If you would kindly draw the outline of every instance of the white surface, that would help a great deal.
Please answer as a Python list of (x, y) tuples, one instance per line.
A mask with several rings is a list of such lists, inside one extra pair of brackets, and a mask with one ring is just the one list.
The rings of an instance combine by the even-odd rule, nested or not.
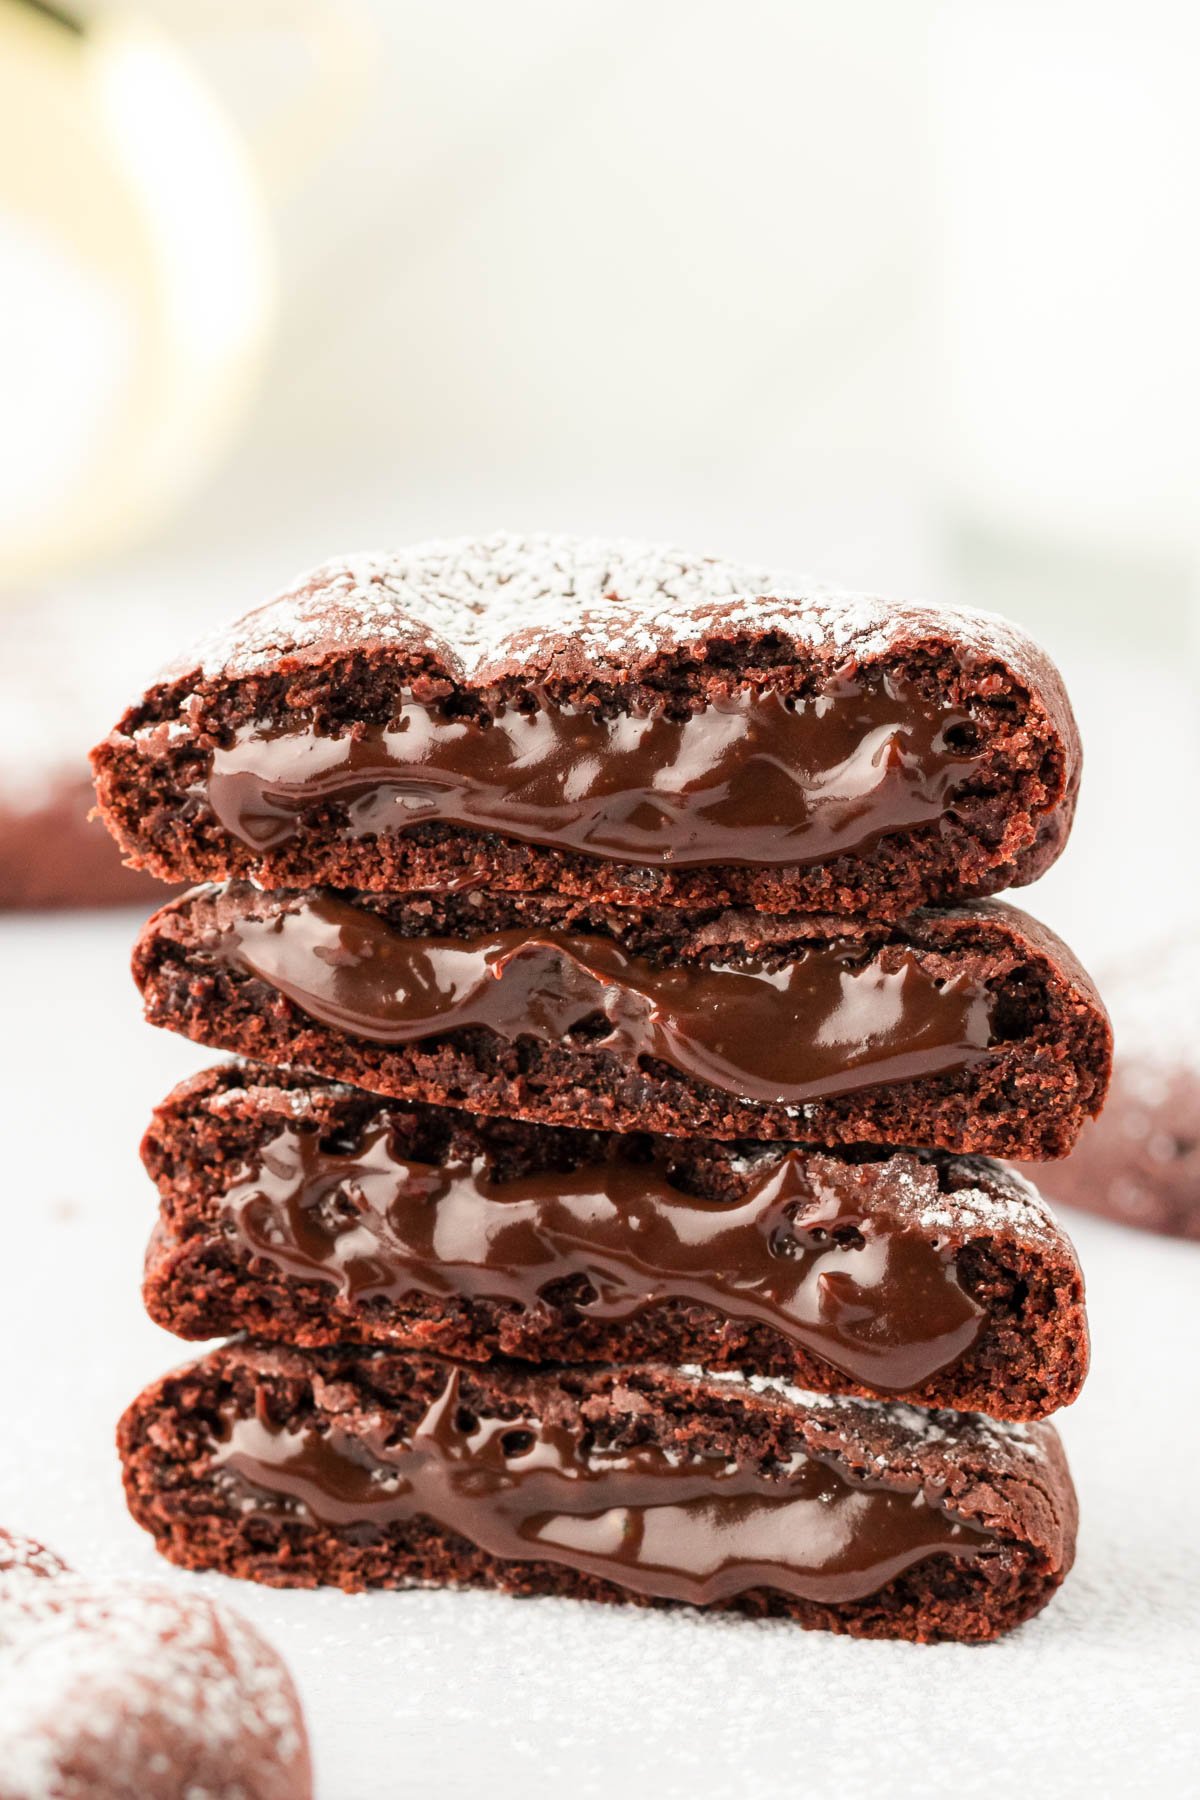
[[(1200, 1251), (1079, 1219), (1073, 1223), (1089, 1281), (1096, 1362), (1084, 1397), (1062, 1422), (1083, 1506), (1077, 1570), (1047, 1613), (1006, 1642), (983, 1650), (856, 1644), (779, 1626), (472, 1595), (277, 1594), (203, 1577), (264, 1628), (289, 1657), (303, 1691), (317, 1752), (320, 1800), (378, 1800), (402, 1793), (524, 1795), (550, 1787), (569, 1795), (827, 1795), (1122, 1794), (1152, 1781), (1160, 1793), (1196, 1793), (1200, 1675), (1200, 1456), (1191, 1423), (1197, 1398)], [(118, 1413), (145, 1381), (188, 1354), (141, 1315), (137, 1278), (154, 1202), (135, 1149), (151, 1105), (205, 1053), (143, 1026), (126, 966), (135, 920), (122, 914), (0, 926), (0, 953), (10, 1028), (4, 1123), (9, 1172), (0, 1344), (9, 1400), (0, 1484), (0, 1521), (41, 1537), (82, 1569), (163, 1575), (151, 1546), (124, 1513), (111, 1434)]]

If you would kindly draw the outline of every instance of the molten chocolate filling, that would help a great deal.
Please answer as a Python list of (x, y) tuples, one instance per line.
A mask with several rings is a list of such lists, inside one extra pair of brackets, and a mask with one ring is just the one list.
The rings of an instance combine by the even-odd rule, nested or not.
[(681, 719), (656, 711), (601, 717), (591, 708), (542, 701), (531, 712), (504, 705), (487, 721), (451, 716), (406, 695), (388, 726), (358, 726), (339, 737), (321, 736), (312, 728), (250, 723), (214, 754), (200, 793), (229, 834), (257, 852), (274, 851), (301, 833), (315, 808), (336, 806), (338, 833), (349, 839), (392, 833), (423, 822), (438, 821), (619, 862), (657, 867), (714, 864), (780, 865), (816, 862), (866, 848), (884, 834), (912, 829), (945, 816), (952, 795), (978, 765), (976, 728), (966, 714), (939, 706), (897, 677), (885, 676), (876, 686), (845, 676), (814, 697), (788, 700), (776, 692), (730, 694)]
[(660, 1303), (683, 1300), (713, 1308), (725, 1317), (765, 1324), (862, 1385), (887, 1394), (911, 1390), (957, 1359), (978, 1339), (986, 1314), (959, 1284), (953, 1261), (929, 1234), (876, 1199), (865, 1209), (850, 1170), (831, 1163), (817, 1177), (799, 1154), (766, 1157), (738, 1200), (699, 1199), (670, 1184), (660, 1167), (618, 1158), (566, 1172), (538, 1172), (495, 1182), (482, 1158), (440, 1167), (404, 1159), (383, 1125), (370, 1128), (349, 1155), (322, 1149), (317, 1134), (283, 1125), (252, 1167), (221, 1199), (222, 1216), (248, 1250), (291, 1276), (329, 1282), (352, 1304), (414, 1295), (472, 1298), (536, 1308), (544, 1293), (570, 1278), (585, 1277), (588, 1290), (574, 1303), (583, 1318), (625, 1321)]
[(586, 1046), (631, 1060), (648, 1056), (744, 1100), (784, 1105), (961, 1070), (989, 1055), (992, 995), (972, 976), (936, 977), (908, 950), (892, 946), (870, 956), (854, 943), (814, 944), (775, 967), (750, 958), (731, 964), (657, 966), (629, 954), (610, 939), (569, 932), (515, 929), (477, 940), (405, 938), (378, 914), (324, 893), (305, 897), (267, 919), (240, 918), (216, 930), (205, 944), (205, 953), (266, 981), (311, 1017), (340, 1032), (388, 1045), (411, 1044), (463, 1028), (482, 1027), (510, 1041), (525, 1037), (561, 1046), (582, 1029)]
[(766, 1587), (827, 1605), (862, 1600), (930, 1556), (970, 1560), (995, 1546), (994, 1536), (949, 1517), (936, 1493), (855, 1480), (818, 1456), (798, 1452), (770, 1475), (739, 1466), (721, 1455), (690, 1456), (650, 1444), (610, 1450), (584, 1441), (580, 1431), (529, 1416), (481, 1418), (460, 1405), (461, 1376), (456, 1370), (406, 1442), (393, 1443), (387, 1418), (350, 1428), (278, 1427), (259, 1418), (227, 1418), (213, 1460), (222, 1489), (245, 1514), (284, 1511), (362, 1541), (420, 1516), (500, 1559), (555, 1563), (611, 1581), (638, 1594), (704, 1605)]

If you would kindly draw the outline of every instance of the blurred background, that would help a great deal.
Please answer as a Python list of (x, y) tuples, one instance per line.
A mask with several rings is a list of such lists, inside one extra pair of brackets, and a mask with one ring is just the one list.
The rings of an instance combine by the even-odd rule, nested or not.
[[(1017, 617), (1050, 644), (1077, 698), (1089, 760), (1077, 846), (1038, 891), (1036, 907), (1095, 955), (1144, 891), (1148, 855), (1165, 923), (1193, 908), (1200, 564), (1200, 254), (1200, 115), (1193, 100), (1200, 13), (1188, 0), (864, 0), (581, 6), (550, 0), (176, 0), (56, 5), (0, 0), (0, 590), (4, 602), (0, 887), (10, 904), (52, 900), (64, 872), (38, 873), (38, 832), (80, 810), (81, 753), (181, 642), (330, 554), (500, 527), (646, 536), (778, 565), (846, 585), (994, 607)], [(97, 898), (116, 863), (95, 826), (68, 871)]]

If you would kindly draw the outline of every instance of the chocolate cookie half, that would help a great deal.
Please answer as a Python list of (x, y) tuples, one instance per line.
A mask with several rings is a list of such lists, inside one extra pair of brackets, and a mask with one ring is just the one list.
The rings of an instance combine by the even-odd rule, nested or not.
[(399, 1352), (340, 1349), (301, 1351), (233, 1343), (153, 1385), (128, 1410), (118, 1431), (130, 1509), (168, 1557), (182, 1564), (286, 1586), (493, 1586), (518, 1595), (553, 1594), (648, 1604), (670, 1601), (775, 1616), (860, 1636), (976, 1640), (993, 1638), (1040, 1610), (1072, 1561), (1077, 1506), (1054, 1429), (864, 1401), (823, 1399), (768, 1380), (661, 1367), (528, 1370), (468, 1367)]
[(501, 1357), (543, 1362), (692, 1363), (771, 1374), (822, 1391), (893, 1397), (1009, 1418), (1041, 1418), (1074, 1401), (1088, 1368), (1082, 1277), (1072, 1247), (1030, 1184), (988, 1160), (872, 1150), (834, 1153), (781, 1144), (629, 1136), (544, 1127), (399, 1102), (237, 1063), (208, 1071), (179, 1086), (155, 1113), (142, 1152), (161, 1193), (161, 1218), (148, 1254), (144, 1295), (152, 1318), (177, 1335), (201, 1340), (238, 1333), (302, 1346), (363, 1343), (432, 1351), (473, 1362)]
[(644, 545), (498, 537), (328, 564), (167, 671), (93, 754), (100, 811), (131, 862), (169, 880), (250, 876), (262, 887), (325, 885), (392, 892), (484, 882), (490, 889), (545, 890), (625, 905), (738, 905), (886, 918), (1033, 880), (1053, 861), (1069, 833), (1081, 765), (1077, 731), (1057, 670), (1025, 635), (991, 615), (826, 593), (756, 570)]
[(198, 1594), (185, 1594), (157, 1584), (95, 1579), (74, 1573), (37, 1543), (0, 1530), (0, 1800), (253, 1800), (312, 1800), (309, 1748), (299, 1701), (286, 1667), (271, 1646), (238, 1615)]
[(993, 903), (917, 915), (902, 925), (847, 925), (792, 915), (604, 908), (551, 896), (465, 894), (415, 897), (262, 892), (247, 884), (194, 890), (150, 919), (135, 948), (134, 969), (150, 1022), (272, 1065), (294, 1065), (383, 1094), (547, 1123), (675, 1135), (911, 1145), (1039, 1158), (1063, 1154), (1102, 1101), (1109, 1070), (1110, 1028), (1093, 986), (1058, 939), (1018, 912)]

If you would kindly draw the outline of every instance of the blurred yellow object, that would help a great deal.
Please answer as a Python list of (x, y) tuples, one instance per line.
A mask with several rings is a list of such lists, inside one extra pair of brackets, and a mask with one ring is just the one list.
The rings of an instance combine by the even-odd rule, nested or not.
[[(29, 582), (139, 538), (206, 472), (229, 439), (249, 399), (274, 308), (275, 260), (264, 190), (313, 143), (312, 120), (294, 106), (265, 146), (248, 146), (233, 128), (181, 49), (153, 24), (118, 7), (80, 16), (36, 0), (0, 0), (0, 290), (6, 295), (0, 345), (0, 586)], [(294, 8), (316, 61), (329, 46), (307, 28), (317, 14)], [(325, 104), (317, 132), (335, 110)]]

